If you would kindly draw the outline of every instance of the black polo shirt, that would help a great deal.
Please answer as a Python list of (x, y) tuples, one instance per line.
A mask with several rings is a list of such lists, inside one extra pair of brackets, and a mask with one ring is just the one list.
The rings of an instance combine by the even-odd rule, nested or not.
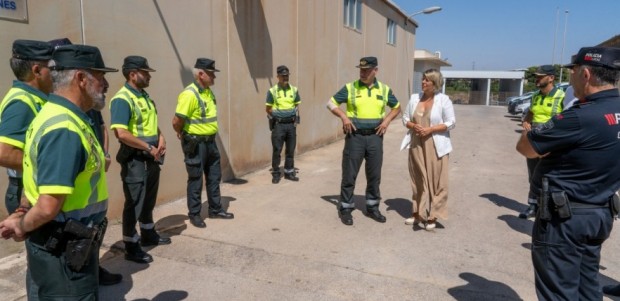
[(540, 154), (550, 153), (547, 157), (542, 158), (534, 173), (532, 183), (537, 190), (541, 188), (542, 176), (548, 176), (550, 191), (565, 191), (572, 201), (591, 204), (604, 205), (610, 197), (620, 186), (620, 97), (618, 89), (610, 89), (593, 94), (587, 97), (584, 103), (577, 104), (571, 108), (555, 116), (539, 128), (529, 132), (527, 136), (535, 151)]

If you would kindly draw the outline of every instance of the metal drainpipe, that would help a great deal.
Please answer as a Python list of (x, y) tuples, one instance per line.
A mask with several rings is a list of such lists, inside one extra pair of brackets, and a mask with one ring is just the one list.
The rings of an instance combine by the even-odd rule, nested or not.
[(80, 20), (82, 40), (82, 44), (86, 44), (85, 36), (84, 15), (84, 11), (83, 0), (80, 0)]

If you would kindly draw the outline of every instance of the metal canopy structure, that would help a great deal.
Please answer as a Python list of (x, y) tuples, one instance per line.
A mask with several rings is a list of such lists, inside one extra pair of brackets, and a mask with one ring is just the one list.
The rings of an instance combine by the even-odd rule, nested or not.
[(471, 80), (472, 83), (467, 104), (492, 105), (498, 105), (502, 101), (499, 99), (491, 99), (491, 80), (499, 80), (499, 91), (502, 97), (521, 95), (523, 91), (525, 71), (481, 71), (473, 70), (471, 71), (441, 70), (445, 80), (442, 90), (445, 94), (445, 82), (449, 79), (460, 79)]

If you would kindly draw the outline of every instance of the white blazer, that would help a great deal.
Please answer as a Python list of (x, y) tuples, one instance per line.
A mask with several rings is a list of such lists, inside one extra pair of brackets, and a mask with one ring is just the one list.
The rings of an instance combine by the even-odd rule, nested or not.
[[(447, 95), (437, 92), (435, 95), (430, 117), (430, 125), (432, 126), (440, 124), (446, 125), (447, 131), (439, 133), (433, 133), (432, 136), (438, 157), (440, 158), (452, 151), (452, 148), (449, 131), (455, 127), (455, 116), (452, 102)], [(403, 126), (404, 124), (406, 127), (407, 122), (412, 121), (412, 116), (420, 100), (421, 93), (418, 94), (412, 94), (408, 104), (402, 115)], [(412, 130), (409, 130), (405, 136), (401, 144), (401, 150), (410, 147)]]

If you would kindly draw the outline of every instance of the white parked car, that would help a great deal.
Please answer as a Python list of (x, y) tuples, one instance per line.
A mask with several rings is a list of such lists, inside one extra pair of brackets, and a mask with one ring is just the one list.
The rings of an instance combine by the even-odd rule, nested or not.
[(524, 100), (524, 102), (516, 106), (515, 111), (515, 115), (518, 115), (523, 114), (524, 117), (528, 110), (531, 104), (531, 98), (528, 99)]

